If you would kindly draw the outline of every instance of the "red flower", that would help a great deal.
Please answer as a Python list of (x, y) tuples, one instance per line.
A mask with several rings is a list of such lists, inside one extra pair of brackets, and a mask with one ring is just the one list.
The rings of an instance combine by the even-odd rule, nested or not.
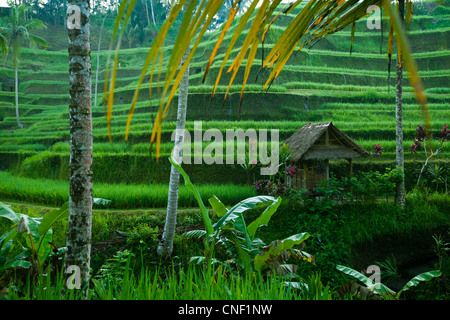
[(420, 142), (424, 140), (426, 138), (427, 134), (423, 126), (424, 125), (418, 125), (418, 127), (416, 129), (416, 139)]
[(440, 131), (442, 135), (443, 136), (439, 139), (442, 140), (443, 142), (445, 141), (449, 141), (450, 139), (450, 131), (448, 129), (448, 125), (444, 125), (444, 128), (440, 130)]
[(414, 141), (413, 139), (414, 144), (412, 146), (411, 144), (410, 151), (416, 153), (418, 148), (421, 146), (420, 140), (419, 142), (416, 138)]
[(299, 172), (298, 170), (297, 172), (295, 165), (290, 166), (289, 164), (286, 168), (285, 174), (290, 177), (291, 177), (295, 174), (298, 174)]
[(382, 152), (385, 151), (383, 147), (380, 146), (380, 144), (377, 144), (373, 146), (372, 153), (373, 156), (378, 156), (382, 155)]

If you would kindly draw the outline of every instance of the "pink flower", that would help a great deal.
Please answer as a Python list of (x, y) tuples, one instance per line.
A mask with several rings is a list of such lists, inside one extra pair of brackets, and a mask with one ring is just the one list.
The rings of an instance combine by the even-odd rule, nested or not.
[(448, 129), (448, 125), (445, 125), (443, 126), (444, 128), (440, 130), (440, 131), (442, 135), (443, 136), (439, 139), (442, 140), (443, 142), (445, 141), (449, 141), (450, 139), (450, 131)]
[(382, 155), (382, 153), (384, 150), (384, 148), (379, 145), (381, 144), (375, 144), (373, 147), (372, 151), (372, 155), (374, 156), (378, 156)]
[(410, 151), (416, 153), (418, 148), (422, 145), (421, 144), (419, 140), (416, 139), (412, 141), (415, 143), (412, 145), (411, 144)]
[(290, 177), (292, 177), (294, 175), (299, 173), (299, 171), (297, 171), (295, 165), (290, 166), (289, 164), (286, 168), (285, 174)]

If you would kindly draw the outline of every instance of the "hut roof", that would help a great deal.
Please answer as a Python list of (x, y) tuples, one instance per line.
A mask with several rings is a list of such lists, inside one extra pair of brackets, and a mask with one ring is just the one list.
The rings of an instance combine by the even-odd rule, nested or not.
[(307, 124), (296, 132), (283, 143), (290, 145), (292, 151), (295, 155), (291, 159), (292, 162), (296, 162), (300, 160), (319, 159), (347, 159), (365, 156), (369, 156), (369, 153), (362, 147), (355, 142), (347, 135), (336, 127), (331, 121), (326, 123), (312, 124)]

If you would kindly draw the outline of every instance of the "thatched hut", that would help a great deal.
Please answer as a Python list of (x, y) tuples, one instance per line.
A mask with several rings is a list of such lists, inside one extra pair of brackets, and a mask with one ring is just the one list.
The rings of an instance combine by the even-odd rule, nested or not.
[(330, 122), (325, 123), (313, 124), (307, 124), (287, 139), (284, 143), (290, 146), (292, 151), (295, 155), (289, 160), (289, 165), (295, 165), (299, 173), (287, 178), (289, 184), (294, 188), (301, 188), (310, 189), (316, 187), (320, 181), (329, 178), (329, 160), (334, 159), (345, 159), (349, 161), (350, 175), (352, 172), (352, 159), (355, 158), (369, 156), (368, 152)]

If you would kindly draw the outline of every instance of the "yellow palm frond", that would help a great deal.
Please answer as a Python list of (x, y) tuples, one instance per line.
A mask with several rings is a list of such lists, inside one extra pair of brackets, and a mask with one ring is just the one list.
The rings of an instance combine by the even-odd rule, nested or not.
[[(422, 105), (425, 121), (429, 126), (429, 117), (427, 103), (422, 83), (418, 75), (416, 63), (411, 53), (409, 42), (395, 8), (388, 0), (309, 0), (290, 22), (262, 62), (261, 69), (271, 69), (262, 90), (266, 89), (280, 74), (292, 53), (314, 43), (351, 25), (352, 48), (355, 31), (355, 22), (369, 15), (368, 8), (374, 5), (383, 6), (384, 12), (390, 19), (388, 38), (388, 59), (391, 60), (394, 34), (401, 52), (404, 66), (407, 70), (418, 101)], [(170, 104), (176, 93), (177, 88), (199, 44), (222, 4), (224, 0), (202, 0), (198, 6), (197, 1), (179, 0), (174, 3), (166, 20), (156, 37), (147, 55), (131, 106), (126, 128), (126, 139), (128, 139), (130, 125), (140, 88), (148, 69), (150, 68), (150, 96), (154, 72), (158, 71), (158, 80), (162, 69), (164, 39), (177, 17), (183, 15), (179, 34), (173, 46), (168, 60), (158, 113), (154, 122), (150, 143), (156, 142), (157, 159), (158, 158), (162, 124)], [(224, 70), (241, 33), (248, 27), (248, 32), (231, 64), (226, 71), (231, 74), (225, 99), (238, 71), (246, 58), (241, 94), (242, 101), (244, 90), (259, 44), (263, 44), (267, 31), (281, 12), (275, 15), (276, 8), (281, 4), (281, 0), (253, 0), (239, 20), (227, 45), (210, 98), (213, 98)], [(230, 9), (228, 17), (224, 24), (207, 64), (203, 80), (204, 81), (224, 40), (225, 34), (229, 31), (239, 9), (240, 1), (235, 0)], [(113, 78), (109, 87), (105, 80), (105, 98), (108, 97), (108, 128), (110, 125), (115, 74), (113, 69)], [(118, 25), (125, 15), (125, 3), (129, 11), (135, 1), (124, 0), (120, 7), (115, 26), (114, 38), (116, 37)], [(282, 13), (289, 13), (303, 1), (297, 0), (288, 6)], [(407, 20), (412, 10), (412, 2), (407, 0)], [(180, 66), (184, 54), (188, 49), (189, 53), (184, 64)]]

